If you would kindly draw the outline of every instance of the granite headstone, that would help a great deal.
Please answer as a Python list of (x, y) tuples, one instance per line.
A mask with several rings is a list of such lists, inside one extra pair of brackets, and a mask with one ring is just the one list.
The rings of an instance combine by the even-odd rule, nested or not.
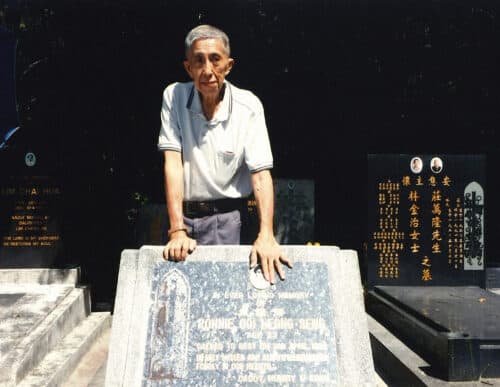
[(469, 381), (500, 376), (500, 330), (497, 322), (500, 300), (498, 296), (485, 290), (486, 248), (485, 232), (486, 192), (486, 160), (484, 155), (448, 155), (444, 154), (422, 155), (369, 155), (369, 200), (367, 258), (369, 288), (366, 294), (366, 306), (369, 313), (430, 364), (430, 374), (449, 381)]
[(368, 195), (367, 246), (368, 286), (383, 285), (428, 286), (483, 286), (485, 279), (486, 242), (485, 237), (486, 160), (484, 155), (430, 155), (385, 154), (368, 156)]
[(183, 263), (165, 262), (162, 257), (162, 247), (145, 246), (139, 250), (126, 250), (122, 253), (106, 376), (106, 386), (223, 385), (375, 385), (375, 378), (356, 252), (330, 247), (316, 247), (296, 246), (285, 248), (285, 254), (294, 261), (294, 268), (286, 271), (286, 279), (271, 286), (264, 280), (258, 267), (250, 270), (248, 266), (250, 246), (201, 246)]
[(47, 159), (34, 150), (24, 147), (19, 147), (0, 151), (0, 164), (7, 166), (0, 171), (0, 267), (50, 267), (61, 256), (63, 244), (61, 232), (62, 212), (62, 187), (58, 178), (47, 167)]

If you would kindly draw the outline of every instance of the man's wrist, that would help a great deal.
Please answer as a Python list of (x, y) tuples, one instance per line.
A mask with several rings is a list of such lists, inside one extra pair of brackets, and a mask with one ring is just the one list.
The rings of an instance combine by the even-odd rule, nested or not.
[(183, 226), (180, 227), (172, 228), (168, 230), (168, 236), (169, 238), (174, 234), (178, 232), (185, 232), (187, 235), (188, 231), (187, 227)]
[(270, 237), (274, 237), (274, 231), (272, 228), (266, 227), (261, 227), (258, 233), (258, 237), (259, 236), (267, 238)]

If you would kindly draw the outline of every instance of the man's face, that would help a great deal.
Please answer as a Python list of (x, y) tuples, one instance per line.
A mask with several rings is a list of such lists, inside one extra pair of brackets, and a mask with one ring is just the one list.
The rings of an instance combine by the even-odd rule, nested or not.
[(193, 80), (196, 88), (205, 98), (214, 98), (218, 96), (226, 76), (230, 71), (233, 65), (233, 59), (228, 57), (224, 48), (223, 42), (219, 39), (206, 38), (208, 39), (199, 39), (194, 42), (190, 50), (187, 54), (187, 58), (184, 62), (185, 69)]

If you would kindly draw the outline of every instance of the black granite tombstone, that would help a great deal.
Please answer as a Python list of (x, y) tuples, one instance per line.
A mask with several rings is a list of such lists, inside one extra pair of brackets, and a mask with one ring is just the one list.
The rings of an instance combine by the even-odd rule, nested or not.
[(454, 381), (476, 380), (480, 377), (500, 377), (500, 328), (497, 323), (499, 316), (500, 296), (484, 290), (486, 261), (485, 220), (485, 157), (481, 155), (369, 155), (368, 226), (366, 256), (368, 268), (366, 302), (366, 310), (431, 364), (431, 373), (444, 379)]
[(0, 91), (0, 267), (50, 267), (61, 252), (62, 243), (59, 222), (61, 215), (61, 186), (53, 176), (53, 151), (38, 152), (40, 142), (34, 138), (29, 138), (27, 131), (19, 129), (15, 93), (15, 53), (16, 41), (14, 37), (0, 26), (0, 82), (1, 86)]
[(62, 253), (62, 236), (61, 232), (62, 212), (62, 188), (58, 178), (47, 167), (47, 161), (43, 155), (22, 146), (10, 148), (4, 151), (0, 151), (0, 165), (5, 166), (0, 172), (0, 267), (50, 267), (58, 260)]
[(274, 189), (276, 198), (275, 203), (276, 233), (276, 237), (279, 242), (283, 244), (305, 244), (315, 239), (314, 228), (315, 203), (314, 198), (315, 193), (313, 180), (275, 179)]
[(368, 171), (367, 264), (368, 270), (367, 283), (369, 287), (377, 285), (408, 285), (422, 286), (437, 285), (444, 286), (451, 285), (484, 286), (485, 276), (485, 189), (486, 183), (484, 155), (370, 155), (368, 159)]

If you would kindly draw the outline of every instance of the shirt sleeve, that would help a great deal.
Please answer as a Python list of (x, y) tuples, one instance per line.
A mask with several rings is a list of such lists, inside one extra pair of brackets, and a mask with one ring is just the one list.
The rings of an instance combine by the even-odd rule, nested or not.
[(247, 135), (247, 140), (244, 147), (245, 151), (245, 161), (248, 168), (252, 173), (267, 169), (273, 169), (273, 159), (263, 108), (259, 100), (257, 100), (256, 108), (250, 119)]
[(161, 112), (161, 125), (158, 143), (158, 150), (162, 151), (167, 150), (181, 151), (182, 149), (181, 135), (177, 113), (177, 110), (175, 94), (175, 84), (174, 84), (167, 87), (164, 91)]

